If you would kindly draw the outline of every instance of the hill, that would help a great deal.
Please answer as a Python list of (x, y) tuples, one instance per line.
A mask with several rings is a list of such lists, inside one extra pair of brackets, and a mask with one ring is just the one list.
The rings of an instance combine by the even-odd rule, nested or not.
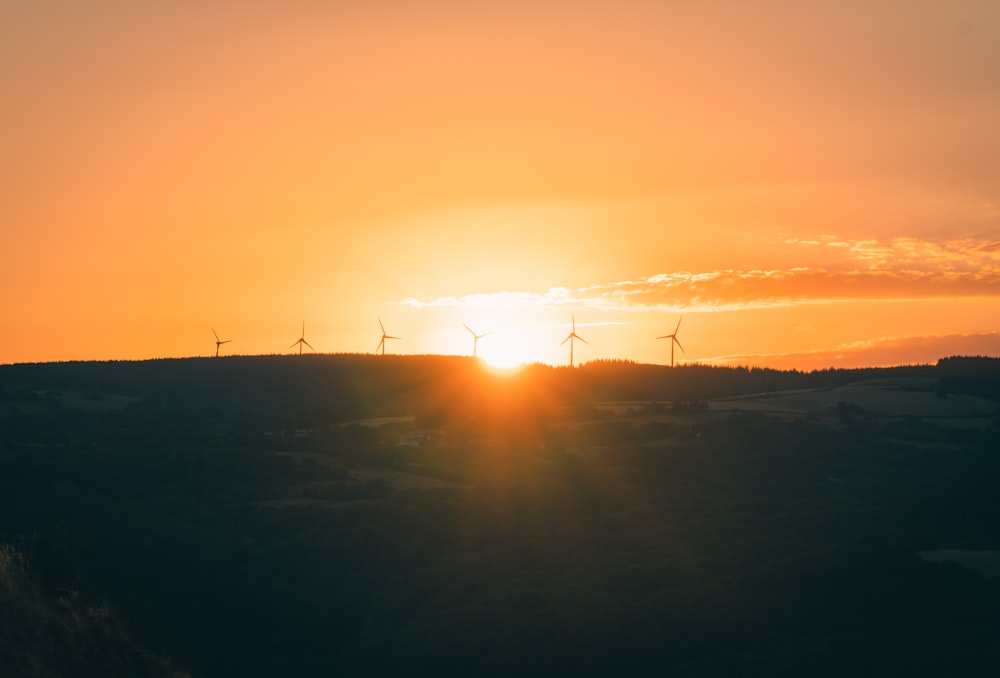
[(8, 408), (37, 409), (41, 400), (46, 407), (59, 406), (91, 412), (146, 406), (158, 410), (185, 409), (245, 418), (250, 425), (260, 417), (289, 421), (327, 423), (363, 418), (448, 410), (481, 397), (493, 398), (500, 392), (529, 402), (542, 395), (555, 397), (561, 404), (622, 400), (651, 401), (695, 400), (753, 393), (806, 388), (825, 388), (868, 379), (896, 377), (923, 377), (941, 380), (945, 388), (967, 392), (973, 390), (995, 399), (1000, 359), (942, 359), (938, 365), (804, 372), (688, 365), (675, 368), (618, 361), (596, 361), (575, 369), (532, 365), (512, 373), (492, 371), (472, 358), (449, 356), (308, 355), (173, 359), (132, 362), (82, 362), (0, 365), (0, 402)]
[(970, 564), (1000, 549), (995, 526), (1000, 518), (996, 360), (954, 358), (929, 366), (806, 373), (690, 366), (675, 369), (608, 361), (574, 369), (532, 366), (515, 373), (495, 373), (466, 358), (426, 356), (299, 356), (0, 366), (0, 541), (49, 543), (50, 572), (105, 597), (137, 643), (200, 675), (510, 675), (885, 675), (930, 675), (981, 670), (999, 660), (1000, 581), (944, 556), (961, 552)]

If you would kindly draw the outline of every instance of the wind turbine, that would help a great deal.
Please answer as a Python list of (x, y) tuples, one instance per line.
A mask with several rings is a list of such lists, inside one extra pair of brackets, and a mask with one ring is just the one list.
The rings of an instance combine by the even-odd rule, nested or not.
[(219, 336), (212, 327), (212, 330), (216, 340), (216, 352), (215, 357), (219, 357), (219, 350), (222, 344), (228, 343), (233, 340), (220, 340)]
[(299, 355), (303, 354), (302, 353), (302, 349), (303, 345), (307, 346), (315, 352), (315, 348), (305, 340), (304, 335), (304, 322), (303, 320), (302, 329), (302, 333), (300, 338), (288, 348), (294, 348), (297, 344), (299, 348)]
[(380, 348), (383, 356), (385, 355), (385, 345), (386, 339), (400, 339), (400, 337), (388, 335), (385, 330), (383, 324), (379, 318), (379, 322), (382, 333), (381, 339), (377, 347), (375, 352), (379, 353)]
[(678, 321), (677, 325), (675, 329), (674, 333), (662, 336), (656, 339), (662, 339), (667, 338), (671, 339), (671, 367), (675, 366), (674, 365), (674, 344), (681, 348), (682, 352), (685, 352), (678, 339), (677, 338), (677, 334), (682, 318), (682, 316)]
[(463, 327), (469, 331), (472, 334), (474, 342), (473, 347), (473, 357), (477, 357), (477, 348), (478, 340), (492, 333), (488, 332), (483, 334), (477, 334), (467, 325), (463, 323)]
[(590, 343), (575, 333), (575, 314), (572, 315), (572, 331), (560, 344), (560, 346), (564, 344), (568, 341), (570, 342), (570, 366), (573, 367), (574, 363), (573, 351), (574, 347), (574, 340), (579, 340), (585, 343)]

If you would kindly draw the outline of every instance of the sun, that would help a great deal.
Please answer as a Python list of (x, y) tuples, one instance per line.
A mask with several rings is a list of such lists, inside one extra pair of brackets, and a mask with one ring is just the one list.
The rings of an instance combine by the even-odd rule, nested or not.
[(478, 348), (478, 356), (488, 365), (495, 368), (509, 370), (527, 363), (539, 361), (537, 342), (526, 332), (505, 331), (496, 333), (480, 342)]
[(493, 348), (486, 350), (484, 346), (484, 350), (480, 351), (480, 356), (485, 363), (492, 367), (502, 369), (512, 369), (520, 366), (527, 361), (516, 349), (516, 347), (503, 347)]

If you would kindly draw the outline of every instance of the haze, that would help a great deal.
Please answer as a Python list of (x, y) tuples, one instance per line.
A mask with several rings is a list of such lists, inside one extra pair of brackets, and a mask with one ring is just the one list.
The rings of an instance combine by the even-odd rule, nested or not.
[(394, 337), (388, 352), (467, 354), (473, 345), (463, 323), (485, 334), (477, 352), (496, 363), (530, 360), (566, 364), (571, 313), (586, 344), (576, 344), (576, 362), (608, 357), (669, 364), (669, 342), (658, 341), (682, 316), (680, 361), (805, 368), (930, 362), (949, 354), (1000, 355), (1000, 4), (986, 1), (611, 3), (509, 2), (486, 9), (462, 3), (128, 3), (107, 1), (6, 3), (0, 9), (0, 76), (5, 92), (0, 114), (0, 362), (212, 355), (216, 329), (234, 354), (289, 352), (305, 320), (305, 339), (320, 352), (373, 352), (380, 339), (379, 317)]

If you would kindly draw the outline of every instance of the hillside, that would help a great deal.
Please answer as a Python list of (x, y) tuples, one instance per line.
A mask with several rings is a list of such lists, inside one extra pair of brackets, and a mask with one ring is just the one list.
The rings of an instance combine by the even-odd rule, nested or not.
[(731, 368), (690, 365), (673, 368), (620, 361), (597, 361), (575, 369), (532, 365), (512, 373), (492, 371), (470, 358), (449, 356), (368, 356), (347, 354), (173, 359), (132, 362), (82, 362), (0, 365), (0, 405), (29, 412), (43, 404), (95, 413), (126, 408), (158, 410), (193, 410), (245, 418), (250, 425), (260, 417), (322, 424), (368, 417), (451, 410), (467, 401), (504, 395), (526, 401), (551, 396), (561, 405), (590, 402), (695, 400), (745, 394), (807, 388), (825, 388), (881, 377), (925, 377), (939, 380), (945, 387), (999, 399), (1000, 359), (953, 358), (942, 360), (938, 365), (856, 370), (828, 370), (805, 373), (756, 368)]
[(118, 618), (103, 601), (89, 599), (77, 590), (67, 587), (55, 570), (60, 564), (47, 559), (44, 542), (35, 543), (31, 554), (27, 556), (6, 544), (0, 543), (0, 666), (7, 678), (50, 676), (104, 676), (113, 675), (146, 676), (150, 678), (184, 678), (187, 674), (175, 669), (166, 661), (152, 654), (134, 642)]
[(533, 366), (516, 373), (493, 373), (470, 359), (449, 357), (299, 356), (0, 366), (0, 542), (48, 544), (54, 579), (105, 597), (138, 642), (195, 675), (554, 675), (936, 675), (978, 671), (1000, 660), (1000, 580), (944, 555), (962, 552), (968, 565), (999, 550), (997, 360), (954, 358), (933, 366), (805, 373), (692, 366), (673, 369), (613, 361), (574, 369)]

